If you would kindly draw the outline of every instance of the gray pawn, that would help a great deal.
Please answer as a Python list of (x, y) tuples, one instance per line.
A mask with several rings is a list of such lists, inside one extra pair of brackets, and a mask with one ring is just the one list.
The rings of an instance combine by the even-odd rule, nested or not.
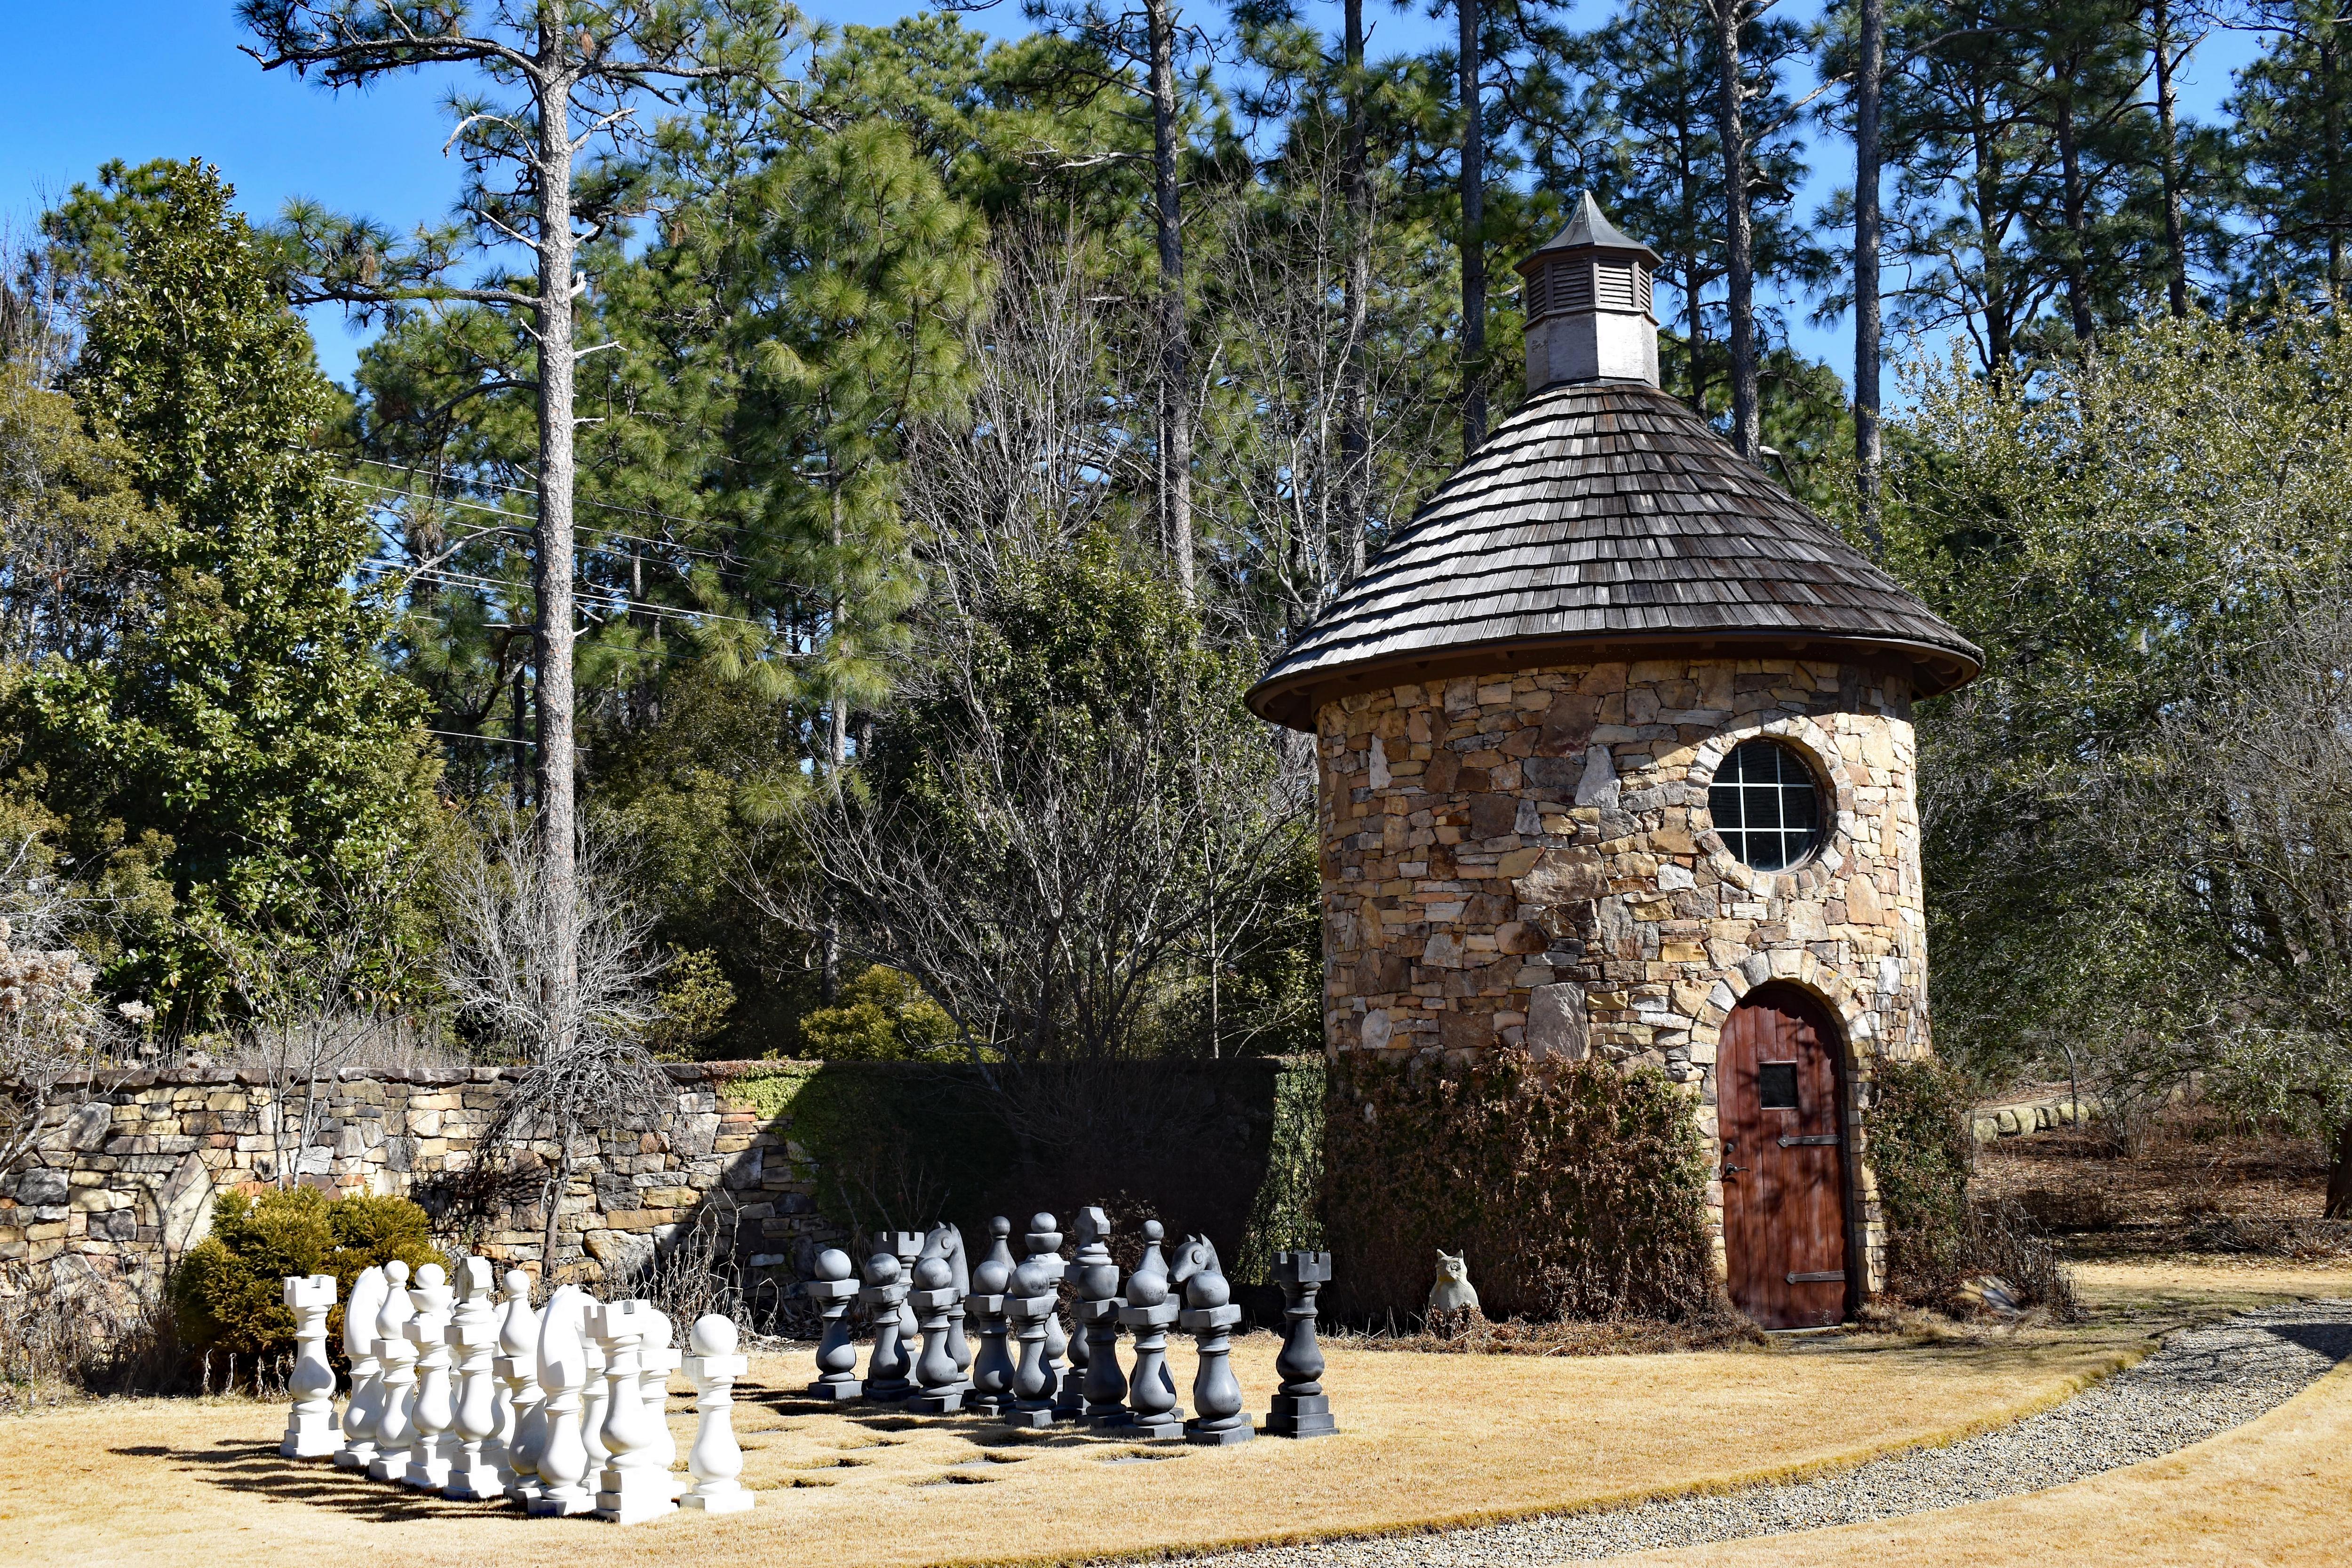
[(1002, 1415), (1011, 1405), (1015, 1368), (1007, 1352), (1007, 1293), (1011, 1289), (1015, 1268), (1008, 1244), (1011, 1222), (999, 1215), (991, 1220), (992, 1249), (972, 1272), (970, 1305), (978, 1320), (981, 1346), (971, 1370), (974, 1393), (967, 1407), (987, 1416)]
[(1192, 1392), (1196, 1417), (1183, 1426), (1187, 1440), (1196, 1445), (1228, 1446), (1251, 1440), (1255, 1433), (1244, 1409), (1244, 1395), (1230, 1366), (1230, 1332), (1241, 1319), (1241, 1309), (1230, 1301), (1231, 1290), (1211, 1243), (1204, 1237), (1188, 1237), (1171, 1279), (1181, 1283), (1185, 1306), (1179, 1321), (1181, 1328), (1194, 1336), (1198, 1360)]
[(1063, 1266), (1058, 1255), (1061, 1240), (1053, 1215), (1035, 1215), (1024, 1239), (1027, 1254), (1014, 1274), (1012, 1293), (1004, 1305), (1008, 1320), (1017, 1330), (1022, 1351), (1014, 1381), (1014, 1402), (1003, 1418), (1014, 1426), (1046, 1427), (1054, 1424), (1055, 1393), (1055, 1370), (1047, 1362), (1046, 1342), (1058, 1301), (1057, 1288)]
[(848, 1306), (860, 1293), (849, 1257), (838, 1249), (826, 1248), (817, 1256), (814, 1279), (803, 1283), (803, 1292), (820, 1310), (824, 1326), (814, 1357), (820, 1376), (806, 1388), (813, 1398), (835, 1403), (860, 1398), (864, 1385), (856, 1374), (856, 1346), (847, 1321)]
[(1165, 1359), (1168, 1328), (1176, 1322), (1182, 1307), (1171, 1296), (1168, 1266), (1160, 1247), (1165, 1231), (1158, 1221), (1147, 1221), (1142, 1228), (1147, 1245), (1143, 1260), (1129, 1276), (1118, 1321), (1134, 1331), (1136, 1357), (1129, 1393), (1128, 1419), (1120, 1425), (1146, 1440), (1173, 1440), (1183, 1436), (1182, 1415)]
[(877, 1249), (865, 1268), (866, 1287), (860, 1293), (860, 1300), (867, 1306), (874, 1332), (864, 1390), (865, 1398), (892, 1403), (908, 1398), (913, 1390), (908, 1375), (912, 1363), (903, 1341), (900, 1313), (909, 1289), (894, 1252)]
[(961, 1310), (961, 1300), (953, 1288), (953, 1268), (943, 1256), (928, 1252), (915, 1264), (908, 1302), (918, 1316), (922, 1347), (915, 1367), (915, 1378), (922, 1392), (911, 1398), (908, 1408), (921, 1414), (940, 1415), (955, 1413), (961, 1405), (965, 1385), (947, 1344), (949, 1322)]
[(1331, 1255), (1328, 1252), (1287, 1251), (1277, 1253), (1273, 1274), (1285, 1297), (1286, 1336), (1275, 1366), (1281, 1382), (1263, 1429), (1267, 1435), (1305, 1439), (1332, 1434), (1337, 1430), (1320, 1381), (1326, 1363), (1317, 1336), (1317, 1297), (1321, 1286), (1331, 1279)]
[(1111, 1226), (1101, 1207), (1081, 1209), (1076, 1220), (1076, 1253), (1065, 1274), (1078, 1297), (1073, 1312), (1078, 1331), (1072, 1341), (1072, 1363), (1083, 1374), (1070, 1380), (1082, 1395), (1082, 1418), (1090, 1425), (1124, 1425), (1127, 1382), (1118, 1363), (1118, 1271), (1108, 1246)]

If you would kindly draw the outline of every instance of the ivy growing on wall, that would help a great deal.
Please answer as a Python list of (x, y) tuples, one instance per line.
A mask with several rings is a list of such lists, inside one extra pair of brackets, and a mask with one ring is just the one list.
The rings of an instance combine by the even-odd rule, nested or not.
[(1338, 1258), (1330, 1297), (1337, 1311), (1361, 1320), (1392, 1319), (1400, 1327), (1423, 1311), (1437, 1249), (1464, 1253), (1489, 1318), (1683, 1320), (1706, 1310), (1717, 1294), (1705, 1207), (1706, 1165), (1690, 1097), (1659, 1072), (1592, 1061), (1538, 1067), (1523, 1051), (1507, 1051), (1467, 1063), (1425, 1056), (1400, 1063), (1346, 1054), (1329, 1069), (1322, 1207), (1327, 1237)]

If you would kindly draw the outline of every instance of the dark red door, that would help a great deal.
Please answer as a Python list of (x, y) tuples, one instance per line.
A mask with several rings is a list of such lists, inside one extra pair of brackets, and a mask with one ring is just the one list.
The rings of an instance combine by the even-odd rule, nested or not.
[(1842, 1084), (1835, 1026), (1817, 1003), (1791, 988), (1767, 986), (1748, 994), (1725, 1022), (1718, 1054), (1718, 1108), (1722, 1142), (1725, 1236), (1731, 1300), (1760, 1326), (1770, 1329), (1822, 1326), (1843, 1321), (1849, 1300)]

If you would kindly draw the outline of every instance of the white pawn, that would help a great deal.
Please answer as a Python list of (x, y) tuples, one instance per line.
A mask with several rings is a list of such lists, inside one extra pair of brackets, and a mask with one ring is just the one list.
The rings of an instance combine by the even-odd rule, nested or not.
[(376, 1454), (375, 1433), (383, 1395), (382, 1365), (377, 1356), (376, 1319), (382, 1310), (386, 1286), (384, 1268), (373, 1265), (359, 1274), (345, 1310), (343, 1344), (351, 1367), (351, 1393), (342, 1417), (343, 1444), (333, 1456), (336, 1466), (366, 1469)]
[(446, 1334), (454, 1294), (440, 1266), (428, 1264), (417, 1270), (417, 1285), (409, 1291), (416, 1310), (404, 1331), (418, 1354), (413, 1422), (416, 1434), (403, 1479), (410, 1486), (438, 1491), (448, 1486), (452, 1444), (449, 1435), (456, 1419), (451, 1374), (452, 1360)]
[(564, 1285), (555, 1290), (541, 1311), (536, 1366), (537, 1379), (545, 1392), (546, 1439), (538, 1460), (539, 1486), (526, 1506), (530, 1516), (566, 1516), (592, 1511), (595, 1500), (581, 1483), (588, 1472), (588, 1458), (582, 1436), (582, 1391), (589, 1377), (581, 1330), (583, 1295), (575, 1286)]
[(464, 1258), (459, 1267), (458, 1305), (444, 1336), (457, 1363), (459, 1381), (453, 1433), (457, 1443), (444, 1495), (455, 1500), (486, 1500), (502, 1496), (504, 1483), (485, 1448), (496, 1427), (496, 1403), (492, 1363), (499, 1327), (492, 1305), (492, 1266), (488, 1259), (475, 1256)]
[(521, 1269), (509, 1269), (501, 1279), (504, 1306), (493, 1372), (499, 1383), (496, 1432), (484, 1452), (493, 1458), (508, 1498), (526, 1503), (536, 1482), (537, 1453), (544, 1439), (543, 1395), (536, 1380), (537, 1318), (530, 1307), (530, 1279)]
[(680, 1500), (684, 1506), (713, 1513), (741, 1511), (756, 1506), (756, 1495), (743, 1488), (738, 1479), (744, 1463), (732, 1426), (732, 1385), (747, 1370), (747, 1358), (736, 1352), (738, 1340), (735, 1323), (724, 1316), (709, 1313), (693, 1323), (684, 1371), (696, 1390), (698, 1427), (688, 1465), (696, 1484)]
[(412, 1421), (415, 1378), (415, 1348), (406, 1337), (405, 1328), (415, 1310), (407, 1286), (409, 1268), (405, 1262), (395, 1259), (385, 1266), (385, 1296), (376, 1324), (383, 1391), (375, 1433), (375, 1452), (368, 1466), (368, 1474), (375, 1479), (397, 1479), (404, 1476), (415, 1435)]
[(649, 1415), (643, 1399), (641, 1353), (658, 1314), (643, 1300), (591, 1306), (587, 1319), (589, 1331), (606, 1358), (607, 1410), (602, 1435), (608, 1458), (598, 1477), (597, 1516), (620, 1523), (635, 1523), (675, 1510), (665, 1471), (656, 1451), (658, 1417)]
[(331, 1274), (282, 1278), (282, 1300), (296, 1318), (297, 1359), (287, 1384), (293, 1397), (288, 1424), (279, 1450), (283, 1457), (320, 1457), (333, 1453), (337, 1446), (333, 1401), (337, 1380), (325, 1354), (328, 1319), (336, 1300), (337, 1281)]
[(667, 1413), (669, 1377), (680, 1368), (681, 1352), (671, 1344), (676, 1330), (667, 1316), (656, 1310), (651, 1313), (647, 1333), (640, 1350), (640, 1396), (655, 1417), (654, 1429), (657, 1436), (652, 1448), (656, 1467), (667, 1476), (672, 1495), (682, 1493), (689, 1483), (687, 1477), (674, 1473), (678, 1456), (676, 1439), (670, 1429)]

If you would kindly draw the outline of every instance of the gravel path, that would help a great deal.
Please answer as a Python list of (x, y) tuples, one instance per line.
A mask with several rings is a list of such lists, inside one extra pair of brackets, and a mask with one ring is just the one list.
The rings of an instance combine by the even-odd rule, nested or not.
[(1682, 1497), (1613, 1510), (1529, 1518), (1511, 1523), (1438, 1533), (1336, 1542), (1181, 1560), (1212, 1568), (1520, 1568), (1886, 1519), (2050, 1488), (2158, 1457), (2242, 1424), (2283, 1403), (2352, 1353), (2352, 1300), (2295, 1303), (2251, 1312), (2213, 1326), (2176, 1333), (2154, 1354), (2062, 1405), (2002, 1428), (1938, 1447), (1908, 1450), (1811, 1480), (1754, 1487), (1722, 1495)]

